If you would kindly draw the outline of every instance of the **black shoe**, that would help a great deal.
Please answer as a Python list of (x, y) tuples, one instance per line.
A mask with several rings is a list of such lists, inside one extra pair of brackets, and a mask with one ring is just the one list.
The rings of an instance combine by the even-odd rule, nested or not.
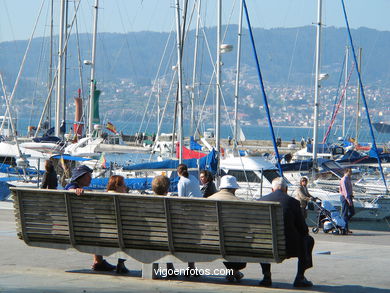
[(101, 261), (103, 262), (93, 264), (92, 267), (93, 270), (98, 271), (112, 271), (117, 267), (115, 266), (110, 264), (105, 260)]
[(271, 287), (272, 285), (272, 280), (273, 279), (264, 277), (262, 281), (259, 282), (259, 286), (266, 287)]
[(125, 260), (123, 259), (118, 259), (118, 262), (116, 268), (116, 273), (119, 274), (125, 274), (129, 273), (129, 271), (126, 267), (124, 263)]
[(237, 271), (233, 274), (235, 275), (233, 275), (236, 280), (236, 282), (240, 282), (241, 280), (244, 276), (244, 274), (242, 272), (238, 271)]
[(307, 287), (305, 288), (309, 287), (312, 287), (313, 285), (313, 283), (305, 278), (305, 277), (301, 278), (296, 278), (293, 285), (294, 287), (298, 287), (302, 288)]

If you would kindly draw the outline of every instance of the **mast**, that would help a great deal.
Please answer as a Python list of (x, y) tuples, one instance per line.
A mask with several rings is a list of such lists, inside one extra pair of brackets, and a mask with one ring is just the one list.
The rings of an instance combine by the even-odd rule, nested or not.
[[(221, 43), (221, 16), (222, 2), (221, 0), (217, 0), (217, 47), (216, 70), (216, 124), (216, 132), (215, 130), (216, 140), (215, 142), (216, 146), (216, 150), (218, 154), (218, 155), (220, 159), (220, 105), (221, 103), (220, 98), (220, 94), (221, 86), (220, 88), (221, 80), (221, 49), (220, 51)], [(219, 169), (217, 172), (219, 173)]]
[[(63, 62), (64, 66), (63, 79), (63, 104), (62, 115), (62, 119), (65, 124), (66, 118), (66, 110), (67, 90), (67, 43), (64, 47), (64, 51)], [(65, 21), (64, 32), (66, 40), (68, 40), (68, 18), (69, 6), (69, 2), (70, 1), (66, 0), (65, 5)]]
[[(361, 92), (360, 88), (359, 79), (358, 81), (357, 97), (356, 108), (356, 117), (355, 134), (355, 139), (356, 143), (358, 143), (359, 137), (360, 119), (360, 100)], [(361, 74), (361, 70), (362, 52), (362, 48), (359, 48), (358, 51), (358, 69), (360, 76)]]
[(191, 93), (191, 108), (190, 135), (195, 135), (194, 133), (195, 113), (195, 84), (196, 80), (197, 62), (197, 56), (199, 40), (199, 34), (200, 18), (201, 0), (198, 0), (197, 3), (198, 7), (197, 8), (197, 20), (196, 24), (195, 41), (194, 55), (193, 72), (192, 84)]
[(94, 103), (95, 81), (95, 70), (96, 48), (96, 38), (97, 32), (98, 10), (98, 0), (95, 0), (94, 11), (94, 22), (93, 31), (92, 48), (91, 65), (90, 63), (91, 68), (90, 77), (90, 97), (89, 110), (88, 131), (89, 136), (91, 137), (93, 132), (93, 119)]
[(63, 74), (62, 76), (63, 68), (63, 43), (64, 25), (65, 3), (66, 0), (61, 0), (60, 7), (60, 22), (59, 41), (58, 62), (57, 85), (56, 107), (55, 120), (55, 134), (56, 136), (60, 136), (61, 111), (62, 102), (62, 88)]
[(347, 95), (348, 77), (348, 66), (349, 52), (349, 48), (350, 47), (346, 46), (345, 51), (345, 76), (344, 95), (344, 103), (343, 118), (342, 131), (342, 135), (343, 139), (345, 139), (346, 131), (346, 115), (347, 99)]
[(313, 142), (314, 140), (313, 147), (313, 176), (317, 165), (317, 160), (318, 138), (318, 126), (319, 104), (319, 97), (320, 85), (319, 81), (320, 73), (320, 52), (321, 46), (322, 12), (322, 0), (318, 0), (317, 23), (316, 22), (317, 27), (316, 42), (316, 52), (315, 75), (315, 85), (314, 108), (314, 120), (313, 137), (314, 135)]
[(52, 128), (51, 127), (51, 100), (52, 96), (51, 92), (53, 77), (53, 38), (54, 30), (53, 32), (54, 24), (53, 25), (54, 17), (54, 0), (51, 0), (51, 4), (50, 9), (51, 7), (50, 16), (50, 50), (49, 71), (49, 75), (48, 80), (49, 78), (48, 87), (49, 93), (50, 93), (47, 111), (47, 113), (48, 129)]
[(177, 101), (178, 109), (177, 114), (178, 112), (178, 123), (179, 149), (179, 163), (182, 163), (182, 158), (183, 136), (183, 116), (182, 93), (182, 40), (181, 36), (180, 13), (180, 7), (179, 0), (176, 0), (176, 22), (177, 44), (177, 66), (178, 82)]
[(243, 3), (241, 0), (240, 6), (240, 10), (238, 28), (237, 54), (236, 65), (236, 78), (235, 82), (234, 103), (234, 124), (233, 145), (233, 150), (235, 151), (237, 146), (238, 130), (238, 102), (239, 90), (240, 70), (241, 48), (242, 27), (243, 7)]

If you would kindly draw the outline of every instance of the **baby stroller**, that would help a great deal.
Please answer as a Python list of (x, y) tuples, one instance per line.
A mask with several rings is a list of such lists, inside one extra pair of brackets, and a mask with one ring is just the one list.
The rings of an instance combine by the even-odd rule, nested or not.
[(317, 225), (311, 229), (313, 233), (317, 234), (320, 228), (322, 228), (324, 233), (341, 234), (345, 234), (345, 221), (341, 217), (339, 212), (330, 202), (325, 200), (323, 201), (317, 198), (315, 201), (311, 201), (314, 206), (314, 209), (318, 211), (317, 221)]

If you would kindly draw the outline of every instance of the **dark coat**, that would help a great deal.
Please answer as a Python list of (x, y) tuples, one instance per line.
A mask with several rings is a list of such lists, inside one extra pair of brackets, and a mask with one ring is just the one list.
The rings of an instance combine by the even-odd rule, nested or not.
[(304, 254), (303, 246), (304, 248), (304, 240), (308, 233), (308, 228), (305, 222), (305, 220), (302, 214), (299, 201), (280, 190), (278, 190), (265, 196), (260, 199), (262, 201), (267, 201), (280, 202), (283, 210), (284, 225), (285, 229), (286, 245), (287, 257), (298, 257)]
[(42, 181), (41, 188), (46, 189), (57, 189), (58, 184), (57, 181), (57, 175), (55, 171), (51, 172), (45, 172), (43, 176)]
[(212, 195), (217, 192), (217, 190), (213, 181), (209, 181), (209, 182), (202, 186), (201, 191), (203, 195), (204, 198), (206, 198)]

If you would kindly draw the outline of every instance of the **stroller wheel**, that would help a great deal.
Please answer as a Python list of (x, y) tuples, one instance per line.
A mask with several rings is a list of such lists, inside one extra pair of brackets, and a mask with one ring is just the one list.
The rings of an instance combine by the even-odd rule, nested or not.
[(313, 227), (312, 230), (313, 233), (316, 234), (318, 233), (319, 229), (318, 227)]

